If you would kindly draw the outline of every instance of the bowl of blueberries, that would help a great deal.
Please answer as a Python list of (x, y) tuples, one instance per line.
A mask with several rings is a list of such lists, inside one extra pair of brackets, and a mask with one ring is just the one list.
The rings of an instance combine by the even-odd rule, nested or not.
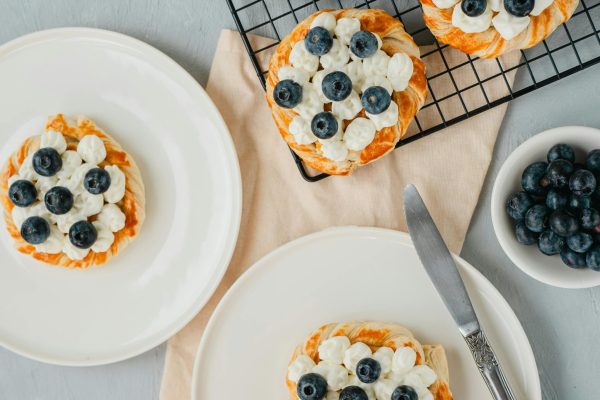
[(492, 193), (492, 220), (495, 232), (502, 248), (515, 265), (534, 278), (550, 285), (567, 288), (586, 288), (600, 285), (600, 130), (587, 127), (570, 126), (552, 129), (536, 135), (519, 146), (507, 159), (499, 171)]

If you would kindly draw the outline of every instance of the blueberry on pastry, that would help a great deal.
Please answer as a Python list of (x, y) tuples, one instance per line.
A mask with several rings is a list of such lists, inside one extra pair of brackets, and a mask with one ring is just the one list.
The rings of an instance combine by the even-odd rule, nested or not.
[(346, 323), (325, 325), (313, 332), (304, 343), (296, 348), (289, 364), (286, 376), (286, 383), (292, 399), (313, 400), (453, 400), (449, 387), (449, 373), (444, 349), (440, 346), (421, 345), (408, 329), (396, 324), (386, 324), (371, 322), (354, 321)]
[[(319, 171), (339, 175), (347, 175), (360, 166), (370, 163), (390, 152), (405, 133), (414, 116), (424, 103), (426, 95), (425, 67), (420, 58), (418, 47), (404, 29), (402, 23), (382, 10), (341, 9), (334, 11), (326, 10), (315, 13), (300, 23), (279, 45), (270, 62), (267, 83), (267, 100), (281, 135), (291, 148), (310, 166)], [(373, 94), (365, 98), (367, 89)]]
[(136, 237), (145, 217), (144, 189), (139, 170), (131, 156), (112, 138), (87, 118), (81, 118), (76, 122), (70, 121), (60, 114), (49, 119), (42, 134), (27, 138), (21, 146), (7, 161), (0, 175), (0, 196), (4, 209), (4, 220), (18, 250), (46, 263), (74, 268), (83, 268), (104, 263), (119, 252)]
[(437, 39), (468, 54), (484, 58), (490, 58), (497, 57), (510, 51), (532, 47), (546, 38), (561, 24), (567, 21), (571, 17), (579, 2), (578, 0), (420, 0), (423, 8), (424, 18), (427, 25)]

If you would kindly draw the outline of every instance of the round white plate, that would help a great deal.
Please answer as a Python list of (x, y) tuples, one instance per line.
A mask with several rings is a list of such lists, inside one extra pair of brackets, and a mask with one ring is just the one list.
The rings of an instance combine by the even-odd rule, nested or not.
[(235, 151), (226, 126), (213, 103), (195, 80), (170, 58), (147, 44), (120, 34), (99, 30), (75, 28), (45, 31), (23, 37), (0, 47), (0, 164), (15, 150), (26, 136), (41, 134), (46, 117), (59, 112), (74, 116), (88, 115), (125, 147), (139, 164), (146, 187), (147, 217), (138, 238), (107, 265), (86, 270), (72, 270), (45, 265), (17, 252), (2, 222), (0, 232), (0, 344), (24, 356), (51, 363), (70, 365), (93, 365), (113, 362), (137, 355), (163, 342), (184, 326), (208, 300), (224, 274), (236, 242), (241, 210), (241, 182)]
[[(456, 399), (491, 400), (491, 396), (482, 380), (469, 351), (455, 324), (425, 272), (407, 234), (388, 230), (372, 228), (345, 227), (330, 229), (298, 239), (276, 250), (259, 261), (235, 283), (218, 306), (207, 327), (195, 361), (193, 381), (193, 399), (279, 399), (288, 398), (285, 382), (287, 363), (294, 349), (312, 331), (325, 323), (359, 320), (393, 321), (409, 327), (421, 343), (442, 344), (446, 349), (449, 361), (451, 388)], [(458, 265), (481, 321), (512, 383), (518, 399), (541, 400), (541, 389), (535, 360), (528, 340), (516, 316), (501, 295), (479, 272), (458, 257)]]
[(504, 251), (514, 264), (530, 276), (544, 283), (558, 287), (574, 289), (600, 286), (600, 272), (596, 272), (590, 269), (573, 269), (566, 266), (559, 255), (546, 256), (539, 251), (537, 245), (525, 246), (518, 243), (515, 238), (514, 229), (515, 224), (506, 213), (506, 201), (512, 194), (521, 190), (521, 180), (522, 174), (526, 167), (536, 161), (547, 161), (547, 151), (557, 143), (568, 143), (574, 148), (576, 155), (576, 161), (584, 161), (587, 154), (591, 150), (600, 148), (600, 130), (594, 128), (578, 126), (565, 126), (551, 129), (540, 133), (525, 141), (511, 153), (502, 166), (496, 178), (492, 192), (491, 207), (492, 223), (499, 242)]

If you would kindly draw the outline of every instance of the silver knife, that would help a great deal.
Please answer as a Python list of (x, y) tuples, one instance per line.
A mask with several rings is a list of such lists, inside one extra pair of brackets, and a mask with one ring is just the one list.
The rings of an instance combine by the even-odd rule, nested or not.
[(497, 359), (480, 325), (465, 287), (457, 269), (452, 256), (444, 242), (442, 237), (415, 186), (409, 184), (404, 191), (404, 206), (409, 233), (422, 263), (425, 269), (466, 341), (478, 368), (481, 373), (488, 388), (496, 400), (516, 400)]

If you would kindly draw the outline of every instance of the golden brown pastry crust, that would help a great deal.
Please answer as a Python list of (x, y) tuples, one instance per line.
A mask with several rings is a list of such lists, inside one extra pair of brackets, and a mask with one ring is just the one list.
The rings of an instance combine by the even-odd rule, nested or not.
[(442, 42), (473, 56), (484, 58), (494, 58), (513, 50), (524, 49), (534, 46), (550, 35), (557, 27), (569, 19), (577, 7), (579, 0), (556, 0), (538, 16), (530, 16), (531, 20), (528, 28), (510, 40), (503, 39), (493, 26), (481, 33), (466, 33), (452, 25), (452, 19), (453, 7), (445, 9), (440, 9), (430, 0), (421, 0), (425, 22), (438, 41)]
[(107, 252), (99, 253), (91, 252), (82, 260), (72, 260), (63, 253), (51, 254), (37, 252), (34, 246), (27, 243), (22, 238), (12, 219), (12, 210), (14, 206), (8, 196), (8, 179), (17, 173), (20, 167), (28, 155), (38, 150), (40, 145), (40, 137), (36, 136), (26, 139), (21, 146), (8, 160), (0, 173), (0, 200), (3, 206), (6, 225), (9, 233), (14, 240), (17, 250), (45, 263), (72, 268), (86, 268), (93, 265), (100, 265), (105, 263), (114, 256), (136, 237), (145, 218), (145, 192), (140, 172), (133, 158), (110, 136), (98, 128), (92, 120), (85, 118), (80, 118), (76, 124), (69, 123), (62, 113), (48, 119), (45, 129), (61, 132), (65, 138), (68, 150), (76, 150), (80, 139), (86, 135), (96, 135), (102, 139), (107, 151), (106, 159), (99, 166), (103, 166), (108, 164), (118, 166), (126, 176), (126, 190), (124, 198), (117, 204), (124, 213), (126, 217), (125, 227), (114, 234), (114, 242)]
[[(397, 324), (366, 321), (354, 321), (345, 323), (333, 323), (325, 325), (311, 333), (303, 344), (296, 348), (289, 363), (293, 363), (300, 354), (308, 355), (317, 364), (319, 360), (318, 347), (323, 341), (336, 336), (347, 336), (352, 344), (359, 342), (365, 343), (374, 351), (381, 347), (388, 347), (394, 350), (401, 347), (412, 347), (417, 354), (416, 364), (426, 364), (436, 372), (438, 380), (428, 388), (433, 394), (435, 400), (452, 400), (453, 397), (449, 388), (449, 374), (447, 361), (444, 349), (441, 345), (421, 345), (407, 328)], [(298, 400), (296, 383), (289, 380), (286, 373), (286, 382), (290, 395), (290, 400)]]
[[(402, 23), (382, 10), (372, 9), (367, 10), (349, 9), (319, 11), (300, 23), (291, 33), (282, 40), (271, 60), (267, 80), (267, 100), (280, 133), (292, 149), (310, 166), (319, 171), (335, 175), (347, 175), (357, 167), (372, 162), (393, 150), (398, 141), (402, 138), (414, 116), (424, 103), (427, 93), (425, 66), (420, 57), (419, 49), (409, 34), (405, 32)], [(318, 152), (319, 144), (301, 145), (295, 142), (293, 135), (288, 130), (289, 125), (297, 113), (292, 110), (279, 107), (274, 101), (272, 94), (274, 88), (278, 81), (278, 70), (288, 63), (289, 55), (294, 45), (305, 37), (314, 18), (322, 12), (329, 12), (337, 18), (356, 18), (360, 20), (361, 29), (376, 33), (382, 38), (382, 50), (390, 56), (402, 51), (411, 57), (413, 64), (413, 74), (406, 89), (401, 92), (393, 92), (392, 100), (398, 105), (399, 113), (398, 124), (378, 131), (372, 143), (360, 152), (350, 151), (351, 160), (338, 162), (325, 158)], [(365, 117), (364, 108), (356, 117)], [(344, 120), (344, 127), (352, 121)]]

